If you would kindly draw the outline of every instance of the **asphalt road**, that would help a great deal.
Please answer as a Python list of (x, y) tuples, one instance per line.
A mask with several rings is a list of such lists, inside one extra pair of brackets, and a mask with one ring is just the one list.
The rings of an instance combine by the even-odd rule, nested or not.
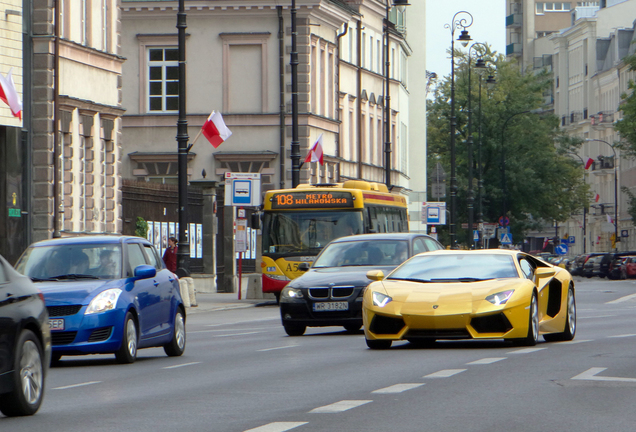
[(388, 351), (367, 350), (362, 332), (352, 336), (339, 327), (309, 329), (304, 337), (288, 337), (282, 328), (276, 306), (194, 313), (187, 318), (187, 350), (183, 357), (168, 358), (161, 349), (142, 350), (135, 365), (117, 365), (113, 356), (64, 357), (61, 366), (50, 369), (43, 406), (35, 416), (15, 419), (0, 417), (0, 431), (27, 432), (121, 431), (226, 431), (230, 432), (333, 431), (527, 431), (550, 430), (579, 431), (632, 431), (636, 422), (632, 396), (636, 390), (636, 282), (576, 278), (578, 329), (574, 342), (540, 343), (531, 349), (514, 347), (502, 342), (439, 342), (432, 348), (416, 348), (407, 343), (396, 344)]

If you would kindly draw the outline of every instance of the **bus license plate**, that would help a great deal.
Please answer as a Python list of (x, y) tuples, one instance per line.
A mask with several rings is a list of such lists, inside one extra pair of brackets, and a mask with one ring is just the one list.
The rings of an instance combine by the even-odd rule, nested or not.
[(64, 319), (49, 319), (49, 324), (51, 332), (52, 331), (57, 331), (64, 330), (65, 326)]
[(345, 302), (324, 302), (314, 303), (313, 308), (314, 311), (344, 311), (348, 310), (348, 302), (344, 301)]

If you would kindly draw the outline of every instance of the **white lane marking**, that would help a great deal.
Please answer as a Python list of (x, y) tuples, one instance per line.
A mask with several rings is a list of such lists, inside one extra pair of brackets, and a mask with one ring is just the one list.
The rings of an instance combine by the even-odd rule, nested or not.
[(631, 300), (631, 299), (636, 298), (636, 294), (633, 294), (625, 296), (612, 301), (607, 302), (604, 304), (615, 304)]
[(595, 319), (611, 317), (615, 317), (617, 316), (615, 313), (614, 315), (610, 315), (592, 316), (586, 317), (578, 316), (577, 319)]
[(274, 422), (262, 426), (244, 431), (245, 432), (284, 432), (308, 423), (306, 422)]
[(560, 345), (567, 345), (576, 344), (593, 341), (591, 340), (584, 340), (578, 339), (576, 340), (569, 341), (563, 342), (558, 342), (555, 344)]
[(370, 393), (379, 394), (388, 394), (399, 393), (416, 388), (424, 385), (424, 383), (405, 383), (403, 384), (397, 384), (384, 388), (373, 391)]
[(187, 366), (199, 364), (202, 362), (189, 362), (191, 363), (187, 363), (176, 365), (165, 367), (162, 369), (173, 369), (182, 367)]
[(508, 352), (507, 354), (526, 354), (535, 352), (547, 349), (548, 348), (524, 348), (526, 349), (522, 349)]
[(506, 357), (499, 357), (497, 358), (485, 358), (468, 363), (466, 364), (469, 365), (482, 365), (491, 364), (506, 359)]
[(595, 367), (596, 368), (591, 368), (584, 372), (570, 379), (573, 380), (582, 380), (605, 381), (632, 382), (636, 382), (636, 378), (609, 377), (595, 376), (599, 373), (607, 370), (607, 368)]
[[(212, 335), (212, 337), (225, 337), (234, 336), (247, 335), (259, 333), (263, 333), (263, 331), (255, 331), (251, 332), (247, 332), (230, 334), (222, 334)], [(187, 334), (200, 333), (206, 333), (217, 332), (214, 330), (201, 330), (199, 331), (188, 331)]]
[(88, 382), (71, 385), (63, 386), (54, 388), (51, 390), (59, 390), (73, 388), (91, 385), (101, 383), (101, 381), (91, 381), (93, 382)]
[(257, 350), (257, 352), (264, 352), (276, 350), (291, 348), (297, 347), (300, 345), (293, 345), (289, 346), (285, 346), (270, 348)]
[(422, 378), (446, 378), (460, 373), (466, 371), (466, 369), (448, 369), (446, 370), (442, 370), (425, 376)]
[(338, 402), (311, 410), (310, 413), (335, 413), (344, 411), (372, 402), (372, 400), (345, 400)]
[(624, 334), (620, 335), (615, 335), (607, 336), (607, 338), (623, 338), (632, 337), (636, 336), (636, 334)]

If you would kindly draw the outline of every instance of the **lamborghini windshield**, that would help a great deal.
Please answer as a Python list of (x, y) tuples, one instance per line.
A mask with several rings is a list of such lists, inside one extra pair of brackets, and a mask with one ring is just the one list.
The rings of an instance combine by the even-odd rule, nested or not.
[(262, 234), (263, 253), (294, 253), (315, 255), (330, 241), (344, 236), (363, 233), (362, 213), (358, 211), (354, 212), (332, 211), (301, 211), (297, 212), (267, 212), (263, 218)]
[(512, 257), (507, 255), (488, 254), (447, 254), (435, 255), (424, 254), (412, 258), (389, 275), (386, 279), (415, 280), (425, 282), (469, 282), (483, 280), (503, 278), (518, 278), (519, 274)]

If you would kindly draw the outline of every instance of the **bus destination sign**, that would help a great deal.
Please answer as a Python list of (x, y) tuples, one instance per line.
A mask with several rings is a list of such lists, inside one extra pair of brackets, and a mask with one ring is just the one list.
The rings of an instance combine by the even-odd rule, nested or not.
[(271, 200), (271, 209), (277, 209), (313, 208), (354, 208), (353, 195), (349, 192), (341, 192), (335, 191), (333, 192), (300, 192), (278, 193), (273, 194)]

